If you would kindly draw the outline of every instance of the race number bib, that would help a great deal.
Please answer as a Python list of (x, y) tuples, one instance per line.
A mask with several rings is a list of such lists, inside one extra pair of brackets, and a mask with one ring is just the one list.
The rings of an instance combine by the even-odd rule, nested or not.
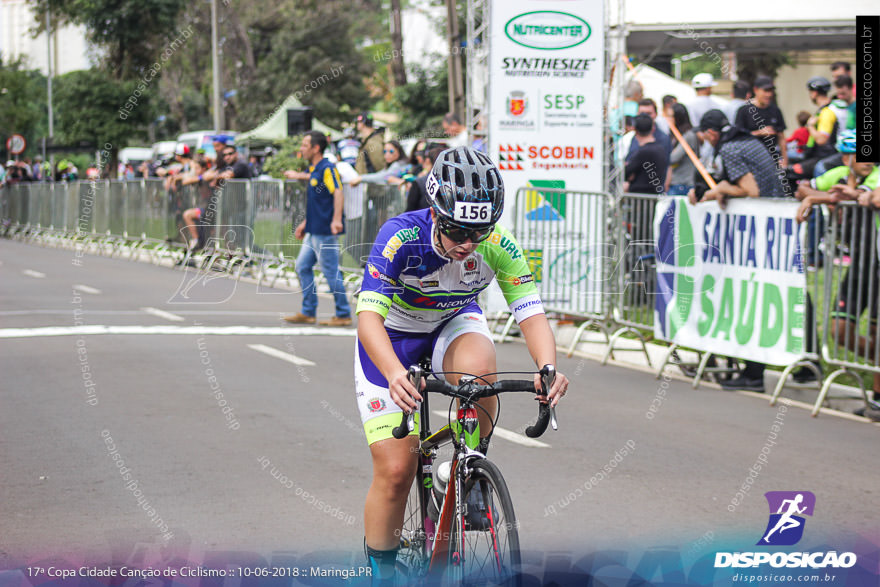
[(439, 183), (433, 173), (430, 173), (426, 181), (426, 188), (427, 194), (430, 200), (434, 201), (436, 195), (439, 190)]
[(457, 221), (471, 223), (489, 223), (491, 218), (491, 202), (456, 202), (453, 219)]

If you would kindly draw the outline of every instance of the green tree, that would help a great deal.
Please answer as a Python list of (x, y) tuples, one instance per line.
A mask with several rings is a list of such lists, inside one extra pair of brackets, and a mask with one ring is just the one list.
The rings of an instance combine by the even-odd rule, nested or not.
[(44, 14), (49, 10), (54, 17), (54, 26), (68, 22), (85, 26), (89, 41), (105, 50), (103, 66), (119, 80), (138, 77), (148, 70), (177, 35), (181, 25), (180, 17), (186, 4), (185, 0), (34, 0), (32, 6), (38, 25), (36, 30), (42, 30), (45, 26)]
[(394, 90), (394, 102), (400, 115), (400, 121), (394, 129), (399, 136), (417, 136), (426, 135), (434, 137), (442, 136), (441, 120), (448, 108), (447, 62), (442, 61), (432, 72), (421, 68), (414, 68), (410, 76), (411, 82)]
[[(139, 92), (141, 86), (139, 81), (119, 81), (111, 79), (98, 70), (73, 71), (57, 78), (54, 96), (57, 142), (73, 144), (84, 142), (93, 143), (99, 150), (110, 144), (111, 162), (115, 167), (117, 151), (127, 145), (130, 140), (146, 141), (144, 129), (153, 119), (152, 103), (155, 97), (148, 88)], [(134, 96), (138, 104), (128, 111), (121, 108)]]
[(0, 147), (4, 152), (4, 160), (10, 157), (5, 151), (5, 140), (12, 134), (20, 134), (25, 137), (27, 144), (26, 154), (33, 154), (39, 152), (39, 139), (46, 135), (47, 121), (46, 79), (39, 71), (26, 69), (22, 59), (5, 64), (0, 61)]
[(302, 140), (301, 135), (284, 139), (279, 147), (274, 154), (265, 161), (262, 168), (264, 173), (276, 179), (283, 179), (285, 170), (305, 171), (308, 167), (307, 162), (300, 156), (299, 151)]

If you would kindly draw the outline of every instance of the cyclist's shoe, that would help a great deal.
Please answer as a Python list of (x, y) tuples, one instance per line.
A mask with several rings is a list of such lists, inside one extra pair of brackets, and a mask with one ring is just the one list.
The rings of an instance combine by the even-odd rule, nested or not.
[(475, 485), (468, 494), (466, 498), (466, 505), (467, 511), (465, 517), (465, 529), (472, 531), (484, 531), (490, 528), (491, 522), (488, 515), (488, 509), (484, 500), (483, 495), (478, 486)]

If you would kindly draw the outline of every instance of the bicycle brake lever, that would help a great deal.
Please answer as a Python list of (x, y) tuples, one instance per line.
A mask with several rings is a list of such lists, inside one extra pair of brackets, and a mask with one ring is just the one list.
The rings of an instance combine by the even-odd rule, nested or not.
[(556, 416), (555, 407), (551, 407), (550, 410), (550, 423), (553, 430), (558, 430), (558, 425)]
[[(397, 439), (403, 439), (415, 429), (414, 415), (416, 410), (410, 412), (403, 411), (400, 425), (392, 430), (393, 437)], [(420, 390), (421, 382), (424, 377), (424, 372), (421, 367), (417, 365), (412, 365), (408, 371), (408, 377), (410, 381), (419, 392)]]

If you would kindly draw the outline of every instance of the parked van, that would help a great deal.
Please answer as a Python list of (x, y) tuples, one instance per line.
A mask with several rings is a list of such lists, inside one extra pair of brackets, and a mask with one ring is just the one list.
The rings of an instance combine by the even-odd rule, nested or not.
[(153, 144), (152, 147), (152, 159), (154, 162), (167, 161), (173, 160), (174, 152), (178, 141), (161, 141)]

